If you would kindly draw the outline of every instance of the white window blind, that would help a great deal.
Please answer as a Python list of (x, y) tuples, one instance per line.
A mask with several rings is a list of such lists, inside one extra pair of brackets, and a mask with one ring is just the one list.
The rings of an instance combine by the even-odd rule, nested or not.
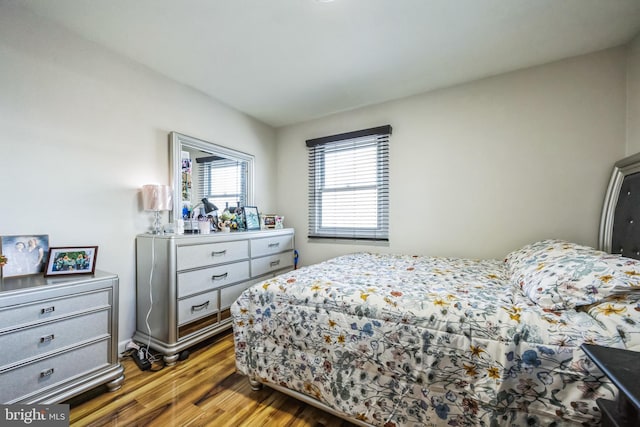
[(305, 141), (309, 151), (309, 238), (332, 238), (382, 240), (388, 240), (389, 196), (389, 174), (388, 169), (389, 147), (389, 137), (391, 133), (390, 125)]
[(221, 210), (230, 207), (245, 206), (247, 202), (247, 166), (246, 162), (212, 156), (212, 157), (195, 159), (199, 164), (199, 195), (206, 198)]

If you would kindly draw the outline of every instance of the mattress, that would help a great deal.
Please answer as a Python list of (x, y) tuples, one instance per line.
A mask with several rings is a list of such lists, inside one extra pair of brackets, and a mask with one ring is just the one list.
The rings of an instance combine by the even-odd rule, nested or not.
[(600, 418), (595, 398), (614, 398), (615, 389), (579, 348), (584, 342), (623, 348), (626, 344), (614, 326), (597, 319), (588, 307), (549, 309), (533, 302), (511, 278), (513, 274), (503, 260), (484, 260), (359, 253), (339, 257), (267, 280), (246, 290), (231, 307), (237, 367), (240, 372), (263, 383), (276, 385), (310, 396), (345, 417), (377, 426), (571, 425), (576, 424), (596, 425)]

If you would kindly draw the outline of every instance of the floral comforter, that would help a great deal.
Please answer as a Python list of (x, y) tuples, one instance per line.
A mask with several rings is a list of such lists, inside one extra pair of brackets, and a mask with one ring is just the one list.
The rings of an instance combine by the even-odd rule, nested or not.
[(237, 368), (246, 375), (309, 395), (348, 417), (378, 426), (574, 425), (598, 423), (600, 417), (595, 401), (597, 397), (614, 398), (615, 389), (578, 347), (585, 342), (624, 348), (620, 335), (584, 311), (566, 310), (555, 312), (539, 308), (508, 280), (504, 263), (497, 260), (475, 260), (361, 253), (340, 257), (273, 278), (247, 289), (232, 306)]

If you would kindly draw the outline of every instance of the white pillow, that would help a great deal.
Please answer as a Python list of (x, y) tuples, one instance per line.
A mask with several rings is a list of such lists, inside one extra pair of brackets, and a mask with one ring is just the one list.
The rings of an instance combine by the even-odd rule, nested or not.
[(640, 292), (640, 261), (606, 253), (592, 248), (560, 240), (544, 240), (526, 246), (509, 254), (505, 260), (512, 282), (517, 286), (535, 303), (546, 309), (559, 310), (597, 303), (614, 294)]

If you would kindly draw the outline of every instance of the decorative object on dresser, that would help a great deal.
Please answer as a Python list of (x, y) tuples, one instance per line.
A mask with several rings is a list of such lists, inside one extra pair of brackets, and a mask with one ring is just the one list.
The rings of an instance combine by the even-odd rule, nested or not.
[(124, 379), (123, 370), (117, 355), (118, 279), (116, 275), (98, 271), (92, 276), (80, 276), (47, 278), (40, 275), (18, 278), (4, 278), (0, 287), (0, 348), (12, 350), (0, 352), (0, 403), (38, 403), (47, 404), (65, 401), (74, 396), (104, 384), (112, 391), (119, 389)]
[(49, 249), (49, 240), (48, 235), (16, 235), (12, 236), (0, 236), (0, 253), (4, 260), (0, 266), (0, 277), (15, 277), (42, 273)]
[(250, 231), (204, 235), (139, 235), (136, 240), (137, 264), (137, 328), (133, 340), (144, 343), (163, 354), (167, 366), (175, 364), (181, 352), (201, 341), (231, 327), (230, 306), (242, 292), (256, 282), (293, 269), (294, 229)]
[(270, 229), (271, 229), (275, 228), (276, 220), (276, 215), (274, 214), (265, 214), (264, 216), (263, 214), (265, 228)]
[(619, 390), (616, 401), (597, 398), (596, 402), (602, 414), (602, 427), (617, 426), (640, 426), (640, 372), (636, 369), (640, 360), (640, 352), (589, 344), (582, 344), (581, 348)]
[(149, 184), (142, 187), (142, 196), (143, 206), (146, 211), (154, 211), (154, 217), (153, 234), (161, 234), (160, 213), (162, 211), (168, 211), (172, 209), (172, 192), (170, 187), (166, 185)]
[(260, 220), (258, 210), (258, 208), (254, 206), (246, 206), (243, 208), (246, 225), (246, 229), (251, 231), (252, 230), (260, 230)]
[[(185, 229), (192, 233), (210, 234), (213, 225), (214, 230), (216, 229), (214, 225), (217, 223), (217, 215), (218, 207), (212, 203), (206, 198), (202, 198), (201, 201), (191, 208), (186, 205), (184, 205), (187, 209), (187, 214), (184, 220), (186, 220), (186, 225)], [(202, 205), (204, 212), (204, 214), (197, 213)]]
[(85, 246), (83, 247), (54, 247), (50, 248), (49, 255), (47, 261), (47, 265), (44, 276), (83, 274), (93, 274), (95, 270), (98, 248), (97, 246)]
[(219, 216), (218, 227), (221, 232), (230, 232), (232, 225), (236, 220), (236, 214), (229, 211), (225, 209)]

